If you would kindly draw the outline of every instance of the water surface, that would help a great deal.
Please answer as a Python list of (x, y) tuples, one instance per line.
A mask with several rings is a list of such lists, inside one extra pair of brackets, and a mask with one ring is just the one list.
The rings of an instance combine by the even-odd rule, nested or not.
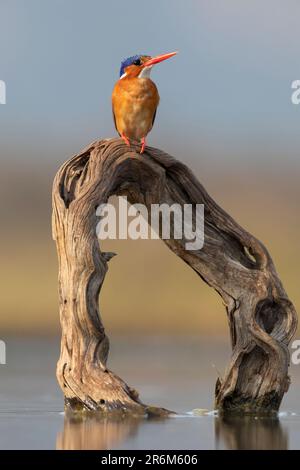
[[(222, 373), (228, 361), (229, 349), (226, 339), (195, 337), (174, 337), (126, 338), (110, 337), (112, 343), (109, 366), (130, 384), (139, 390), (141, 398), (145, 403), (162, 406), (177, 412), (179, 416), (165, 420), (101, 418), (97, 417), (82, 419), (66, 416), (63, 412), (63, 399), (55, 377), (55, 367), (59, 352), (59, 339), (39, 338), (4, 338), (7, 346), (7, 365), (0, 365), (0, 449), (7, 449), (288, 449), (300, 449), (300, 417), (298, 401), (300, 382), (300, 366), (291, 366), (292, 384), (284, 400), (278, 418), (247, 417), (243, 418), (220, 418), (213, 411), (213, 394), (216, 377)], [(207, 409), (207, 414), (198, 416), (190, 412), (194, 409)]]

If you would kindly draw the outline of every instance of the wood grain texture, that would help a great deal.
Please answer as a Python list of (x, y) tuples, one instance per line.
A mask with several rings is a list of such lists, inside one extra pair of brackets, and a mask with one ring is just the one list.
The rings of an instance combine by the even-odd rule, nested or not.
[(151, 204), (205, 204), (205, 246), (199, 251), (185, 251), (185, 240), (164, 240), (168, 247), (191, 267), (203, 280), (220, 294), (226, 307), (231, 338), (232, 356), (223, 378), (217, 381), (215, 393), (215, 405), (218, 410), (247, 413), (272, 412), (277, 411), (290, 382), (288, 374), (289, 358), (288, 346), (297, 326), (297, 315), (279, 279), (270, 255), (263, 244), (237, 224), (209, 195), (187, 166), (169, 155), (155, 148), (147, 147), (143, 157), (139, 153), (139, 146), (126, 147), (121, 139), (108, 139), (95, 142), (63, 164), (55, 178), (53, 188), (53, 236), (56, 241), (59, 264), (59, 301), (62, 332), (61, 353), (57, 368), (57, 377), (66, 399), (66, 406), (75, 409), (110, 411), (127, 411), (139, 414), (168, 414), (167, 410), (148, 407), (141, 402), (137, 392), (106, 367), (109, 344), (99, 312), (98, 301), (99, 295), (112, 254), (101, 252), (96, 234), (97, 223), (96, 208), (113, 195), (126, 195), (130, 203), (144, 203), (150, 211)]

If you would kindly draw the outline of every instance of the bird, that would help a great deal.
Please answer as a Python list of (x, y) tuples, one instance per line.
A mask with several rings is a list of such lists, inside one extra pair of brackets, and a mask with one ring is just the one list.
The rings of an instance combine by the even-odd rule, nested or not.
[(160, 98), (156, 85), (150, 78), (150, 74), (151, 70), (154, 65), (172, 57), (177, 54), (177, 51), (152, 57), (148, 55), (134, 55), (122, 61), (120, 69), (120, 77), (113, 88), (112, 97), (112, 108), (115, 126), (118, 133), (124, 141), (126, 145), (130, 146), (130, 141), (139, 142), (141, 145), (140, 154), (144, 152), (146, 144), (146, 137), (153, 127)]

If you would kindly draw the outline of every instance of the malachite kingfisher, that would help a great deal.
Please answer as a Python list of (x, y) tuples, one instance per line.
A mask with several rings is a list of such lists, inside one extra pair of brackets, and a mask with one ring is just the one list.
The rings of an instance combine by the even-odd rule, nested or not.
[(129, 147), (131, 141), (142, 143), (140, 153), (143, 154), (146, 143), (146, 137), (153, 126), (160, 97), (156, 85), (150, 78), (150, 73), (153, 66), (177, 54), (177, 52), (173, 52), (154, 57), (143, 55), (136, 55), (128, 58), (122, 61), (120, 71), (120, 77), (114, 87), (112, 95), (112, 106), (115, 125), (117, 132)]

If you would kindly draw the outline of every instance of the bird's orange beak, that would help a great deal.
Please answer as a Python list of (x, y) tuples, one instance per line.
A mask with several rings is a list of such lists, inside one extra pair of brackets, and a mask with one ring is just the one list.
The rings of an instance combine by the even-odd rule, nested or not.
[(173, 52), (157, 56), (150, 59), (143, 64), (143, 67), (146, 67), (151, 66), (163, 61), (172, 57), (177, 54), (177, 50), (176, 52)]

